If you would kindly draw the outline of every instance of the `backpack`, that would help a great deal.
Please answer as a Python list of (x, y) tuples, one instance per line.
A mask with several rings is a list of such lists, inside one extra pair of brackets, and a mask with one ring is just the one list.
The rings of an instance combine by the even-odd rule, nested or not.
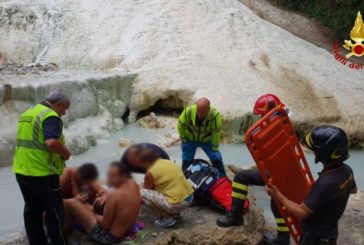
[(207, 195), (208, 191), (215, 182), (219, 179), (220, 175), (219, 171), (215, 168), (211, 166), (210, 165), (207, 161), (200, 159), (195, 159), (187, 168), (183, 170), (186, 177), (191, 185), (195, 191), (195, 198), (201, 196), (202, 199)]
[[(221, 177), (213, 184), (209, 190), (209, 195), (208, 197), (210, 206), (215, 210), (219, 212), (223, 213), (231, 211), (232, 203), (232, 196), (231, 198), (232, 190), (232, 183), (228, 177)], [(249, 207), (249, 203), (248, 199), (247, 199), (244, 204), (244, 212), (247, 211)]]
[[(208, 206), (214, 210), (221, 213), (225, 213), (231, 210), (232, 196), (231, 198), (232, 188), (232, 184), (230, 180), (226, 177), (222, 177), (217, 169), (210, 165), (207, 161), (200, 159), (196, 159), (183, 171), (186, 177), (192, 186), (195, 191), (194, 194), (194, 199), (197, 204), (203, 206)], [(246, 201), (244, 206), (248, 206), (248, 201)]]

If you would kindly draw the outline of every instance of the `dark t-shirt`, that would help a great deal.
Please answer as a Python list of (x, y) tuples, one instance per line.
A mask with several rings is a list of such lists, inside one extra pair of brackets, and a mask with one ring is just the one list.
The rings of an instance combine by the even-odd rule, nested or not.
[[(59, 117), (51, 116), (52, 117), (48, 117), (43, 123), (43, 132), (44, 138), (45, 140), (52, 139), (58, 139), (61, 137), (63, 124), (61, 119)], [(50, 108), (48, 104), (44, 102), (41, 103), (41, 104)]]
[(302, 221), (302, 225), (303, 231), (308, 233), (312, 236), (318, 238), (329, 238), (336, 239), (338, 236), (338, 222), (342, 215), (346, 207), (348, 199), (353, 189), (357, 188), (354, 178), (352, 169), (348, 165), (344, 164), (340, 167), (322, 172), (305, 199), (304, 203), (312, 212), (312, 214)]
[(195, 121), (196, 125), (201, 126), (202, 125), (205, 118), (201, 118), (203, 119), (199, 118), (196, 114), (196, 118)]
[[(168, 154), (160, 147), (157, 145), (149, 143), (139, 143), (141, 144), (136, 144), (132, 146), (141, 149), (148, 149), (152, 150), (160, 156), (160, 158), (169, 160), (170, 159)], [(143, 169), (132, 167), (127, 159), (128, 151), (127, 149), (122, 156), (121, 159), (121, 161), (129, 167), (130, 171), (140, 173), (145, 173), (145, 170)]]

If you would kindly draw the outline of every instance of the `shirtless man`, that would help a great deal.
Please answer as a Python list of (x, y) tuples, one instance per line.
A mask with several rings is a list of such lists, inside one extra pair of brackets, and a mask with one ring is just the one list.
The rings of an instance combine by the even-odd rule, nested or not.
[(103, 215), (99, 215), (89, 209), (80, 201), (75, 198), (71, 199), (67, 199), (64, 201), (66, 213), (66, 229), (72, 225), (74, 219), (78, 220), (86, 231), (94, 241), (103, 244), (112, 244), (121, 242), (131, 226), (133, 225), (138, 215), (141, 202), (139, 188), (131, 176), (126, 165), (119, 162), (113, 162), (108, 169), (108, 185), (114, 189), (107, 194), (107, 198)]
[(91, 204), (97, 203), (99, 206), (103, 206), (105, 202), (107, 193), (105, 189), (101, 185), (99, 181), (97, 180), (98, 176), (98, 171), (95, 165), (91, 163), (86, 163), (76, 168), (66, 168), (63, 174), (60, 178), (61, 193), (63, 199), (76, 198), (83, 202), (88, 202)]

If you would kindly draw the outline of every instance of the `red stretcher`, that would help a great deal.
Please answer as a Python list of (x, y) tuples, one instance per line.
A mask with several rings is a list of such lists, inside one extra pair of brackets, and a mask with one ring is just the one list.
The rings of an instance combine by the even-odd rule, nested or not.
[[(313, 185), (314, 181), (300, 144), (289, 118), (285, 110), (281, 108), (276, 108), (270, 112), (254, 124), (247, 132), (245, 136), (246, 144), (265, 182), (274, 184), (287, 198), (297, 203), (301, 203)], [(274, 200), (276, 205), (290, 230), (292, 236), (298, 245), (301, 232), (300, 220), (290, 215), (285, 208), (280, 202)]]

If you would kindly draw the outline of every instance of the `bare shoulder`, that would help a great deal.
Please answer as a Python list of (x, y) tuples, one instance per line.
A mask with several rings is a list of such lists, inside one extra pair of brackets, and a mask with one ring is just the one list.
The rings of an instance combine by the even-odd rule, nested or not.
[(63, 175), (72, 176), (75, 174), (76, 174), (77, 168), (73, 167), (68, 167), (64, 169)]
[(71, 177), (73, 173), (73, 168), (67, 168), (69, 167), (65, 168), (62, 175), (60, 176), (61, 180), (61, 181), (65, 181)]
[(130, 179), (121, 187), (119, 189), (115, 190), (113, 194), (118, 196), (118, 198), (125, 200), (129, 200), (127, 199), (137, 194), (139, 194), (139, 187), (137, 183), (134, 180)]
[(108, 192), (107, 196), (107, 200), (115, 200), (119, 198), (120, 197), (120, 193), (116, 190), (113, 191), (109, 192)]

